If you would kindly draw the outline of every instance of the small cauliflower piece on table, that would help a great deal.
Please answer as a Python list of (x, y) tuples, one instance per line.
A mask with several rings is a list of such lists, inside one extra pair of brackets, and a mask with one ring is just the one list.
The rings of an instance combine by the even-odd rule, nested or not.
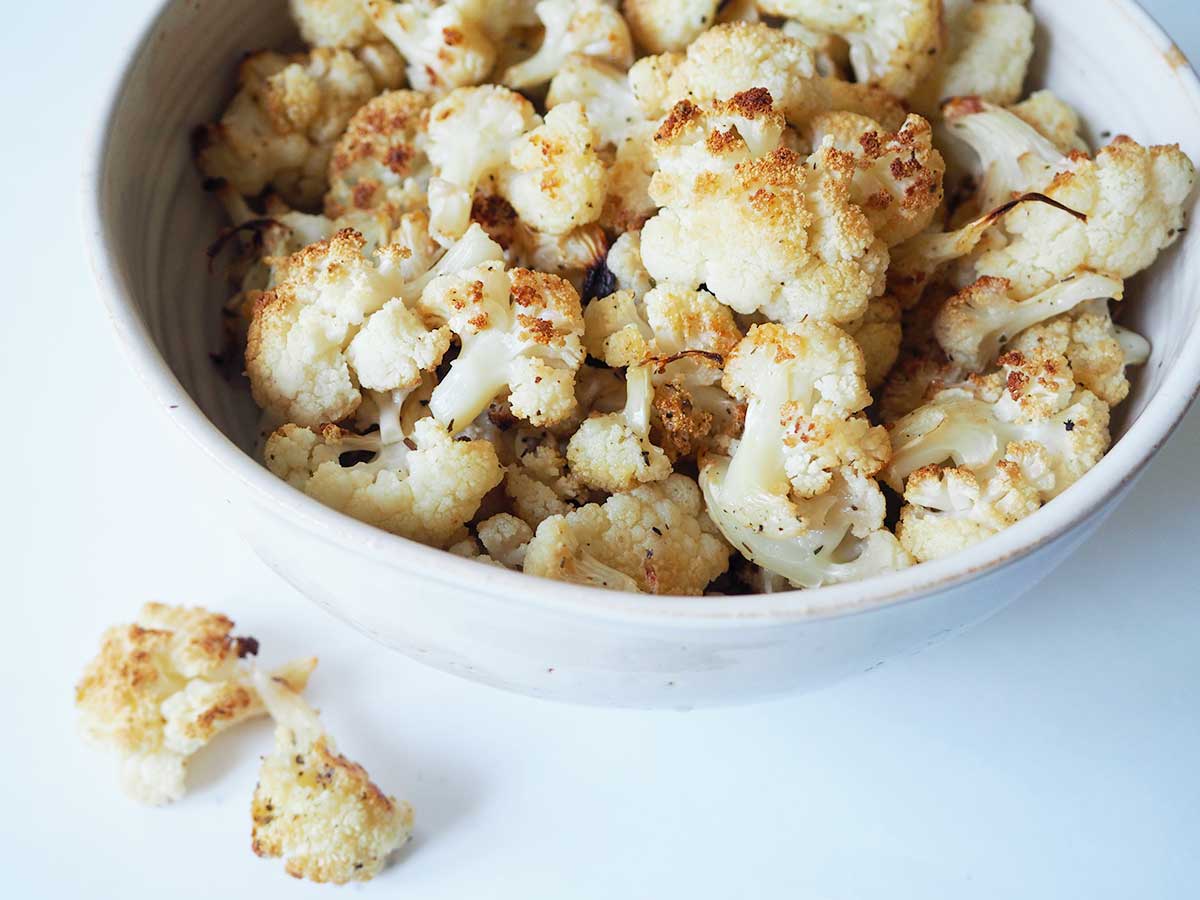
[(338, 753), (333, 740), (322, 726), (316, 713), (288, 683), (256, 671), (253, 681), (276, 725), (274, 752), (264, 757), (251, 804), (253, 853), (263, 858), (283, 858), (285, 871), (293, 877), (321, 883), (345, 884), (351, 881), (369, 881), (382, 870), (390, 854), (410, 840), (414, 814), (409, 804), (387, 795), (372, 781), (364, 768)]
[[(279, 477), (329, 507), (387, 531), (432, 546), (444, 548), (459, 537), (463, 526), (474, 517), (487, 493), (501, 483), (504, 474), (493, 445), (485, 440), (456, 441), (431, 417), (415, 422), (405, 440), (384, 441), (385, 431), (360, 436), (331, 425), (313, 429), (291, 424), (283, 426), (268, 438), (264, 453), (268, 468)], [(347, 453), (371, 453), (371, 460), (344, 466), (340, 458)]]
[(364, 105), (354, 116), (334, 148), (329, 167), (329, 190), (324, 200), (326, 216), (334, 220), (355, 210), (380, 210), (394, 223), (398, 223), (403, 214), (421, 209), (425, 204), (431, 170), (424, 148), (429, 101), (426, 95), (416, 91), (399, 90), (382, 94)]
[(871, 297), (882, 294), (889, 255), (885, 243), (874, 235), (868, 218), (851, 199), (852, 162), (833, 148), (824, 148), (807, 160), (779, 143), (783, 125), (766, 90), (754, 89), (704, 111), (688, 100), (678, 103), (654, 138), (660, 168), (651, 181), (651, 196), (664, 208), (641, 229), (642, 260), (654, 279), (696, 287), (703, 283), (723, 303), (742, 315), (757, 312), (779, 321), (796, 322), (808, 317), (847, 322), (863, 314)]
[[(221, 732), (266, 711), (240, 658), (257, 653), (258, 641), (231, 635), (235, 624), (227, 617), (200, 609), (149, 603), (142, 608), (134, 624), (110, 628), (104, 635), (99, 654), (87, 666), (74, 694), (83, 732), (93, 742), (115, 749), (122, 758), (121, 782), (125, 793), (143, 804), (160, 805), (179, 799), (186, 792), (186, 761)], [(274, 673), (296, 691), (304, 689), (316, 659), (293, 662)]]
[(883, 527), (884, 500), (872, 477), (888, 462), (890, 450), (886, 430), (872, 426), (859, 412), (869, 404), (862, 353), (852, 339), (834, 325), (810, 321), (787, 328), (777, 324), (755, 325), (726, 361), (724, 386), (731, 395), (748, 400), (744, 431), (731, 456), (710, 453), (702, 459), (700, 481), (710, 514), (728, 541), (753, 562), (786, 578), (800, 588), (851, 580), (908, 565), (907, 555)]
[(993, 0), (944, 0), (944, 20), (947, 37), (945, 50), (937, 58), (933, 69), (909, 98), (913, 110), (929, 118), (936, 117), (941, 103), (948, 98), (958, 96), (975, 96), (999, 104), (1014, 104), (1021, 95), (1026, 74), (1034, 49), (1035, 19), (1024, 1), (1000, 2)]
[(491, 262), (433, 280), (424, 290), (420, 305), (427, 318), (445, 323), (461, 342), (461, 350), (430, 400), (430, 412), (453, 436), (463, 429), (507, 389), (512, 415), (538, 426), (554, 424), (569, 417), (575, 409), (574, 376), (583, 361), (583, 320), (578, 292), (561, 277), (522, 269), (505, 270), (503, 263)]
[(551, 81), (570, 55), (579, 54), (599, 59), (626, 70), (633, 63), (633, 41), (627, 24), (613, 4), (604, 0), (541, 0), (535, 7), (535, 12), (544, 29), (543, 40), (537, 52), (529, 58), (508, 68), (499, 79), (504, 85), (514, 89), (536, 88)]
[(485, 25), (489, 4), (468, 0), (393, 2), (389, 0), (361, 0), (373, 24), (406, 60), (409, 84), (416, 90), (438, 95), (459, 87), (479, 84), (484, 81), (495, 63), (496, 50)]
[(759, 0), (758, 5), (763, 12), (791, 19), (815, 31), (837, 35), (849, 44), (850, 61), (857, 82), (878, 86), (899, 97), (907, 97), (936, 65), (942, 46), (941, 0)]
[(1041, 480), (1041, 500), (1047, 501), (1060, 494), (1096, 464), (1109, 447), (1109, 407), (1088, 390), (1079, 388), (1067, 360), (1046, 345), (1030, 354), (1013, 350), (1000, 357), (996, 371), (936, 390), (926, 403), (888, 426), (894, 453), (882, 476), (899, 493), (912, 473), (927, 466), (949, 463), (977, 474), (989, 474), (998, 461), (1017, 450), (1034, 454), (1048, 475)]
[(611, 496), (604, 504), (590, 504), (563, 516), (552, 516), (541, 523), (526, 550), (524, 571), (528, 574), (609, 589), (672, 595), (698, 595), (727, 568), (730, 550), (704, 515), (702, 498), (693, 480), (675, 473), (665, 480)]
[(813, 121), (810, 132), (814, 149), (833, 148), (848, 157), (852, 173), (851, 198), (865, 213), (876, 235), (890, 247), (909, 239), (929, 226), (942, 201), (945, 164), (939, 151), (934, 148), (932, 130), (928, 122), (919, 116), (910, 115), (898, 131), (889, 134), (875, 121), (859, 114), (839, 112), (819, 115)]
[(369, 68), (346, 49), (318, 48), (307, 53), (292, 56), (262, 51), (244, 58), (238, 69), (238, 91), (218, 123), (199, 127), (194, 135), (197, 164), (206, 177), (228, 183), (244, 196), (256, 196), (270, 186), (295, 207), (310, 208), (318, 206), (327, 186), (326, 175), (332, 150), (354, 113), (381, 89)]

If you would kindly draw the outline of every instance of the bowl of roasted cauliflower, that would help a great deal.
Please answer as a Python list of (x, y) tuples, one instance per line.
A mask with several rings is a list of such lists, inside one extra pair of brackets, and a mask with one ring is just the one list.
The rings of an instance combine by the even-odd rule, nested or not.
[(598, 704), (678, 707), (741, 702), (829, 682), (955, 633), (1029, 589), (1097, 527), (1184, 414), (1200, 383), (1200, 251), (1188, 230), (1200, 142), (1200, 83), (1176, 47), (1132, 1), (864, 0), (300, 0), (168, 2), (130, 53), (89, 167), (88, 222), (101, 289), (121, 340), (156, 399), (212, 460), (234, 521), (264, 560), (303, 592), (381, 642), (445, 670), (530, 694)]

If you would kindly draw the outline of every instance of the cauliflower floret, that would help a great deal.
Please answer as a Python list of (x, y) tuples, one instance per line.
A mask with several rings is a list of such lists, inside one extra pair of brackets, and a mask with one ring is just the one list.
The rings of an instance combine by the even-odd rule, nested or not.
[[(398, 535), (436, 547), (447, 547), (476, 513), (485, 495), (502, 481), (503, 473), (494, 447), (486, 441), (456, 441), (432, 418), (421, 419), (411, 428), (412, 451), (404, 441), (386, 442), (380, 433), (358, 436), (331, 425), (315, 430), (286, 424), (268, 439), (265, 452), (266, 465), (276, 475), (333, 509)], [(342, 466), (340, 456), (353, 452), (375, 453), (371, 461)]]
[(849, 322), (863, 313), (870, 297), (882, 293), (888, 258), (886, 245), (875, 237), (864, 212), (851, 202), (850, 187), (853, 168), (844, 155), (829, 147), (807, 161), (786, 147), (775, 147), (782, 126), (764, 89), (737, 95), (706, 113), (686, 100), (677, 105), (655, 137), (660, 170), (651, 181), (651, 196), (665, 207), (642, 228), (642, 259), (654, 279), (694, 286), (704, 283), (719, 300), (743, 315), (759, 311), (771, 318), (791, 323), (809, 317)]
[(873, 86), (820, 76), (813, 52), (805, 41), (762, 23), (722, 23), (706, 32), (688, 47), (686, 54), (670, 53), (640, 59), (630, 70), (630, 86), (646, 117), (656, 119), (667, 113), (676, 102), (686, 99), (704, 106), (759, 87), (769, 91), (789, 123), (803, 129), (816, 114), (833, 110), (848, 110), (872, 117), (890, 130), (898, 128), (906, 116), (902, 104), (888, 92)]
[(376, 264), (363, 256), (364, 238), (348, 229), (308, 247), (282, 262), (277, 285), (258, 299), (249, 331), (246, 353), (246, 369), (257, 404), (281, 420), (306, 425), (340, 421), (353, 413), (361, 401), (360, 386), (382, 391), (409, 389), (419, 381), (421, 372), (435, 367), (450, 344), (450, 331), (444, 328), (430, 329), (408, 305), (412, 291), (401, 268), (404, 252), (397, 244), (378, 250)]
[(551, 109), (565, 103), (576, 102), (582, 104), (586, 112), (588, 122), (602, 147), (618, 147), (630, 133), (647, 123), (630, 87), (628, 74), (624, 70), (587, 56), (573, 55), (566, 59), (550, 84), (546, 99), (546, 108)]
[(1031, 355), (1011, 350), (998, 359), (999, 369), (986, 376), (975, 376), (960, 384), (939, 389), (926, 404), (888, 426), (894, 453), (884, 475), (889, 484), (900, 493), (909, 475), (921, 467), (951, 462), (976, 474), (987, 473), (1015, 445), (1037, 449), (1051, 474), (1041, 489), (1042, 500), (1052, 499), (1070, 486), (1097, 463), (1110, 444), (1108, 406), (1087, 390), (1078, 388), (1066, 358), (1048, 351)]
[[(955, 553), (999, 532), (1036, 511), (1042, 505), (1038, 484), (1027, 477), (1022, 465), (1022, 456), (1018, 453), (999, 461), (993, 474), (982, 480), (968, 469), (927, 466), (909, 476), (904, 495), (905, 504), (896, 532), (901, 545), (920, 563)], [(1035, 454), (1024, 467), (1035, 477), (1044, 476)]]
[(871, 300), (865, 313), (859, 318), (841, 326), (855, 340), (863, 354), (865, 362), (865, 379), (868, 387), (872, 392), (882, 385), (898, 359), (902, 340), (901, 313), (899, 304), (894, 297), (885, 295)]
[(1086, 301), (1098, 298), (1120, 299), (1123, 294), (1123, 282), (1092, 272), (1082, 272), (1023, 301), (1010, 297), (1012, 285), (1007, 279), (984, 276), (948, 299), (937, 313), (933, 326), (936, 339), (951, 360), (968, 372), (981, 373), (994, 362), (1009, 341), (1021, 332), (1057, 315), (1067, 312)]
[(624, 232), (610, 247), (604, 264), (614, 280), (612, 287), (617, 291), (629, 291), (639, 300), (653, 288), (653, 282), (642, 261), (641, 252), (641, 230)]
[(534, 531), (524, 520), (503, 512), (480, 523), (477, 530), (480, 541), (486, 549), (491, 558), (508, 568), (519, 570), (523, 567), (527, 546), (534, 536)]
[(519, 218), (511, 203), (499, 194), (476, 193), (471, 212), (471, 220), (479, 224), (505, 251), (504, 260), (512, 267), (522, 267), (564, 277), (579, 289), (600, 275), (608, 248), (608, 239), (602, 227), (596, 223), (576, 227), (562, 234), (550, 234), (535, 230)]
[(758, 7), (765, 13), (787, 17), (813, 30), (837, 35), (849, 43), (851, 64), (858, 82), (877, 85), (900, 97), (906, 97), (934, 67), (942, 48), (941, 0), (759, 0)]
[(1054, 144), (1064, 156), (1078, 151), (1090, 155), (1090, 148), (1082, 136), (1080, 118), (1075, 110), (1049, 90), (1038, 90), (1021, 102), (1008, 107), (1009, 111), (1021, 118)]
[(429, 406), (434, 417), (456, 435), (507, 388), (513, 415), (538, 426), (556, 423), (570, 416), (575, 409), (574, 378), (585, 356), (582, 345), (583, 319), (578, 293), (561, 277), (521, 269), (505, 270), (502, 263), (492, 262), (430, 282), (420, 301), (427, 315), (444, 321), (461, 340), (461, 350), (443, 381), (436, 387)]
[(862, 354), (852, 339), (833, 325), (810, 321), (788, 328), (776, 324), (755, 325), (725, 363), (724, 388), (733, 396), (748, 400), (744, 432), (731, 458), (711, 454), (702, 459), (700, 482), (711, 514), (726, 538), (750, 560), (804, 588), (844, 581), (907, 564), (906, 555), (882, 527), (885, 501), (872, 477), (889, 459), (887, 433), (856, 414), (869, 404)]
[(512, 501), (514, 513), (534, 529), (551, 516), (565, 515), (591, 500), (591, 493), (576, 475), (568, 470), (566, 460), (555, 437), (545, 433), (533, 433), (522, 431), (516, 435), (516, 462), (506, 469), (505, 492)]
[(247, 56), (238, 68), (238, 91), (218, 123), (198, 128), (195, 137), (197, 164), (206, 177), (225, 181), (245, 196), (256, 196), (270, 185), (293, 206), (310, 208), (317, 205), (326, 189), (326, 172), (333, 146), (356, 111), (379, 91), (370, 70), (348, 50), (319, 47), (306, 54), (288, 56), (268, 51)]
[(664, 481), (612, 496), (602, 505), (590, 504), (563, 516), (554, 516), (541, 523), (527, 549), (524, 570), (528, 574), (611, 589), (671, 595), (700, 595), (710, 582), (727, 570), (730, 549), (714, 532), (704, 513), (701, 495), (692, 479), (675, 473)]
[(430, 171), (424, 148), (428, 98), (419, 92), (403, 90), (385, 93), (367, 103), (354, 116), (334, 148), (329, 167), (330, 188), (325, 198), (325, 215), (335, 219), (354, 210), (381, 210), (394, 222), (398, 222), (403, 214), (422, 208), (425, 203)]
[(889, 373), (878, 396), (878, 418), (882, 423), (890, 425), (915, 410), (943, 388), (960, 382), (966, 375), (948, 362), (940, 352), (926, 353), (910, 349), (902, 351), (900, 356)]
[(600, 217), (607, 191), (607, 171), (596, 150), (597, 138), (578, 101), (557, 105), (547, 113), (544, 124), (518, 139), (512, 146), (508, 167), (501, 180), (501, 190), (523, 220), (540, 232), (558, 235), (595, 221)]
[(932, 130), (927, 121), (917, 115), (909, 116), (899, 131), (887, 134), (877, 122), (859, 114), (839, 112), (820, 115), (814, 119), (811, 130), (812, 145), (817, 148), (832, 147), (848, 156), (853, 173), (850, 199), (865, 212), (876, 235), (890, 247), (909, 239), (929, 226), (943, 198), (944, 161), (932, 143)]
[[(135, 623), (106, 630), (99, 654), (87, 666), (74, 694), (82, 729), (91, 741), (114, 748), (122, 758), (121, 784), (128, 795), (141, 803), (159, 805), (179, 799), (185, 793), (186, 765), (189, 758), (221, 732), (265, 711), (240, 658), (258, 653), (256, 639), (231, 636), (234, 623), (227, 617), (200, 609), (149, 603), (142, 608)], [(275, 677), (285, 680), (297, 691), (304, 689), (316, 659), (293, 662), (277, 671)]]
[(621, 8), (637, 45), (647, 52), (656, 54), (683, 50), (704, 32), (713, 25), (719, 7), (723, 5), (719, 0), (640, 0), (623, 0)]
[(378, 30), (392, 43), (408, 63), (407, 72), (409, 82), (416, 90), (437, 94), (459, 87), (478, 84), (484, 80), (492, 68), (496, 58), (495, 49), (485, 30), (479, 6), (487, 6), (467, 0), (392, 2), (388, 0), (364, 0), (366, 9)]
[(254, 683), (276, 724), (274, 750), (262, 762), (251, 805), (253, 853), (263, 858), (285, 858), (285, 871), (291, 876), (321, 883), (345, 884), (350, 881), (369, 881), (382, 870), (389, 855), (409, 840), (414, 817), (410, 806), (382, 793), (361, 766), (338, 754), (333, 740), (321, 725), (316, 712), (287, 683), (255, 671)]
[(311, 46), (344, 47), (353, 49), (369, 42), (381, 40), (382, 36), (374, 26), (361, 0), (289, 0), (289, 9), (304, 41)]
[(1044, 193), (1067, 208), (1068, 212), (1046, 204), (1026, 204), (1006, 217), (1002, 227), (1008, 242), (1003, 246), (983, 250), (975, 261), (977, 274), (1009, 278), (1018, 297), (1029, 297), (1078, 271), (1088, 269), (1124, 280), (1152, 264), (1160, 251), (1174, 243), (1184, 225), (1184, 210), (1195, 181), (1195, 167), (1177, 145), (1145, 148), (1126, 136), (1118, 136), (1092, 160), (1074, 157), (1070, 171), (1059, 173)]
[(1082, 303), (1070, 312), (1025, 330), (1011, 342), (1010, 348), (1026, 354), (1055, 353), (1065, 356), (1070, 364), (1077, 382), (1111, 407), (1121, 403), (1128, 395), (1130, 387), (1126, 374), (1127, 366), (1144, 364), (1149, 357), (1151, 349), (1149, 342), (1139, 335), (1114, 324), (1106, 301), (1097, 300)]
[(599, 222), (609, 230), (619, 233), (641, 229), (644, 224), (659, 208), (650, 195), (650, 184), (657, 167), (653, 151), (656, 126), (653, 122), (645, 122), (632, 131), (617, 147), (608, 175), (608, 191)]
[(946, 46), (934, 69), (909, 99), (914, 110), (929, 118), (935, 117), (942, 101), (948, 97), (974, 95), (998, 104), (1012, 104), (1020, 97), (1027, 69), (1034, 50), (1035, 19), (1023, 2), (979, 2), (975, 0), (947, 0), (945, 6)]
[(503, 84), (513, 89), (527, 89), (548, 83), (562, 67), (565, 60), (572, 54), (594, 57), (625, 69), (633, 63), (633, 45), (628, 25), (617, 10), (605, 0), (541, 0), (534, 9), (544, 28), (544, 37), (538, 50), (532, 57), (508, 68), (499, 79)]

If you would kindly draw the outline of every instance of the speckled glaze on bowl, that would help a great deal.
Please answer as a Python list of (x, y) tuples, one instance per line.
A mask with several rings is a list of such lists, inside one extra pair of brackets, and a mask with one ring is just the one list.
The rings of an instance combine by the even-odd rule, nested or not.
[[(1189, 232), (1127, 291), (1125, 321), (1151, 338), (1155, 351), (1114, 425), (1118, 442), (1095, 470), (1037, 514), (961, 555), (861, 583), (755, 597), (661, 598), (616, 594), (542, 580), (485, 567), (375, 530), (323, 507), (273, 477), (249, 456), (257, 416), (245, 392), (223, 380), (207, 355), (219, 345), (220, 279), (207, 276), (203, 249), (222, 224), (217, 206), (201, 192), (187, 146), (190, 127), (215, 116), (232, 90), (232, 64), (244, 50), (283, 44), (291, 37), (283, 0), (171, 0), (133, 46), (101, 122), (84, 180), (84, 223), (101, 295), (127, 357), (158, 405), (194, 440), (200, 455), (220, 471), (235, 523), (271, 568), (325, 608), (389, 647), (441, 669), (521, 693), (573, 702), (632, 707), (682, 707), (742, 703), (825, 684), (934, 643), (988, 616), (1035, 585), (1087, 537), (1114, 508), (1182, 417), (1200, 385), (1200, 234)], [(1140, 8), (1128, 0), (1035, 0), (1040, 45), (1031, 82), (1054, 89), (1081, 111), (1096, 137), (1125, 131), (1144, 142), (1176, 142), (1200, 161), (1200, 84), (1180, 52)]]

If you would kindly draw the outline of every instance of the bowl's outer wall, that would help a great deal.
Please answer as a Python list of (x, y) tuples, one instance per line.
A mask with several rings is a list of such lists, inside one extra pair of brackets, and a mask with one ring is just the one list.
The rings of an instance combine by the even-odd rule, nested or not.
[[(269, 499), (224, 467), (228, 498), (239, 511), (239, 526), (267, 563), (303, 592), (385, 644), (442, 668), (513, 690), (571, 701), (618, 705), (682, 707), (742, 702), (828, 682), (928, 644), (983, 618), (1036, 583), (1088, 535), (1120, 499), (1115, 495), (1072, 530), (968, 584), (857, 615), (722, 627), (687, 619), (643, 622), (581, 617), (543, 605), (514, 608), (513, 595), (491, 589), (482, 577), (477, 590), (458, 589), (431, 572), (403, 568), (375, 553), (353, 551), (311, 525), (288, 520)], [(251, 4), (233, 0), (178, 0), (169, 5), (138, 55), (113, 114), (102, 166), (101, 211), (114, 267), (154, 341), (184, 389), (219, 429), (245, 451), (256, 443), (257, 414), (243, 385), (226, 381), (208, 355), (221, 349), (219, 309), (228, 291), (221, 278), (206, 275), (204, 249), (224, 224), (217, 204), (203, 195), (191, 161), (188, 133), (193, 125), (213, 118), (233, 90), (232, 63), (245, 51), (290, 41), (284, 0)], [(1095, 139), (1124, 131), (1144, 142), (1180, 141), (1193, 158), (1200, 159), (1200, 116), (1173, 59), (1140, 34), (1141, 20), (1114, 1), (1060, 0), (1033, 4), (1040, 21), (1036, 84), (1050, 86), (1082, 111)], [(1125, 320), (1152, 338), (1155, 352), (1119, 422), (1117, 433), (1139, 416), (1178, 357), (1184, 340), (1196, 327), (1197, 255), (1175, 249), (1129, 287)], [(1138, 302), (1153, 289), (1154, 304)]]

